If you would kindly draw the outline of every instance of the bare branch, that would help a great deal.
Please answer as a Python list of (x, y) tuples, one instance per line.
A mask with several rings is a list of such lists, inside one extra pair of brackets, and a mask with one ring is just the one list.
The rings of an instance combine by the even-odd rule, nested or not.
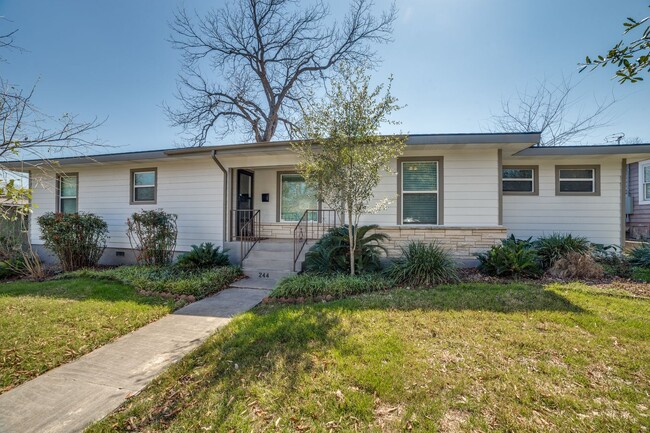
[(237, 130), (257, 141), (269, 141), (277, 135), (290, 135), (300, 111), (300, 104), (313, 94), (313, 90), (322, 84), (327, 72), (340, 63), (373, 65), (377, 63), (377, 54), (370, 50), (370, 44), (389, 42), (397, 12), (394, 5), (380, 16), (372, 15), (374, 2), (370, 0), (354, 0), (346, 17), (340, 24), (336, 22), (326, 25), (330, 12), (325, 2), (318, 0), (307, 7), (297, 0), (235, 0), (218, 10), (199, 16), (182, 9), (178, 10), (171, 25), (171, 45), (182, 52), (183, 67), (179, 77), (176, 96), (180, 103), (180, 108), (165, 107), (172, 125), (180, 127), (191, 146), (200, 146), (206, 143), (212, 133), (222, 137)]
[(608, 110), (616, 102), (613, 98), (603, 102), (595, 101), (593, 109), (586, 113), (581, 110), (574, 114), (578, 101), (573, 96), (576, 85), (564, 78), (559, 85), (553, 84), (545, 80), (538, 82), (536, 88), (532, 91), (517, 92), (516, 96), (501, 102), (501, 113), (492, 116), (491, 121), (490, 132), (541, 132), (540, 146), (559, 146), (572, 142), (578, 142), (584, 139), (591, 131), (608, 125), (609, 121), (606, 117)]

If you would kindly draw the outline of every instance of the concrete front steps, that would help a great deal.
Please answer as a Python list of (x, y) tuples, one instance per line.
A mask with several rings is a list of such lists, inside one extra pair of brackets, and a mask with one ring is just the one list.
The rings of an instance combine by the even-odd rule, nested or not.
[[(293, 265), (294, 243), (292, 239), (270, 239), (260, 241), (254, 246), (242, 264), (242, 269), (246, 278), (235, 282), (229, 287), (264, 289), (273, 289), (281, 279), (287, 276), (297, 274), (293, 270)], [(297, 270), (301, 269), (305, 254), (314, 241), (310, 241), (305, 246), (297, 262), (296, 267)]]

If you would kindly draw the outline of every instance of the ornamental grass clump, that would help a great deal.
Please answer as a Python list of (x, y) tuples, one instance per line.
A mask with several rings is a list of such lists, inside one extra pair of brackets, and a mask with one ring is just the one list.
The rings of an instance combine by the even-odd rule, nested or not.
[(96, 265), (104, 252), (108, 235), (108, 227), (105, 221), (100, 217), (91, 213), (76, 213), (66, 214), (49, 212), (39, 217), (37, 221), (41, 229), (41, 237), (44, 241), (45, 246), (57, 256), (64, 271), (71, 271), (86, 267), (92, 267)]
[(168, 213), (161, 209), (156, 210), (143, 210), (139, 213), (135, 213), (127, 221), (127, 235), (133, 249), (136, 250), (136, 258), (139, 264), (153, 265), (155, 266), (164, 265), (168, 265), (172, 263), (176, 245), (178, 231), (176, 222), (177, 220), (177, 215)]
[(394, 260), (392, 265), (387, 269), (386, 274), (398, 284), (405, 284), (416, 287), (430, 287), (438, 284), (457, 281), (458, 279), (456, 268), (456, 264), (450, 252), (436, 242), (429, 243), (425, 243), (421, 241), (412, 241), (405, 247), (401, 247), (402, 252), (402, 256)]
[(632, 250), (629, 255), (630, 257), (629, 261), (632, 266), (641, 268), (646, 269), (650, 269), (650, 243), (646, 242)]
[(591, 247), (590, 242), (584, 237), (563, 233), (553, 233), (553, 234), (540, 237), (533, 242), (533, 246), (536, 250), (541, 262), (542, 268), (547, 269), (552, 267), (556, 261), (561, 259), (570, 253), (587, 254)]

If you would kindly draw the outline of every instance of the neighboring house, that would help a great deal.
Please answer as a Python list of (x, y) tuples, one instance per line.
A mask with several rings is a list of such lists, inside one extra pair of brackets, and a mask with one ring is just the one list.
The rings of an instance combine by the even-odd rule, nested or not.
[[(625, 201), (626, 165), (650, 158), (650, 145), (535, 147), (539, 142), (539, 133), (515, 133), (511, 134), (437, 134), (409, 136), (404, 156), (392, 162), (394, 173), (385, 173), (375, 192), (375, 199), (393, 198), (391, 206), (377, 214), (362, 216), (362, 224), (376, 224), (391, 237), (388, 247), (391, 254), (399, 254), (399, 246), (411, 240), (438, 241), (450, 248), (458, 259), (471, 259), (511, 233), (520, 238), (536, 237), (555, 232), (570, 232), (604, 244), (622, 244), (625, 234)], [(90, 158), (71, 157), (58, 160), (58, 173), (44, 173), (42, 169), (32, 171), (34, 218), (51, 211), (92, 212), (104, 218), (109, 225), (110, 237), (103, 263), (120, 263), (134, 260), (126, 233), (126, 219), (138, 210), (161, 208), (178, 215), (178, 251), (188, 251), (193, 243), (210, 242), (230, 248), (236, 261), (241, 250), (246, 255), (249, 245), (240, 244), (241, 236), (253, 232), (265, 238), (291, 239), (307, 225), (296, 227), (305, 210), (320, 208), (295, 170), (297, 158), (287, 141), (101, 155)], [(38, 224), (31, 224), (31, 242), (37, 246), (42, 245)], [(326, 217), (323, 213), (307, 216), (313, 226)], [(256, 215), (255, 227), (246, 224), (251, 215)], [(37, 167), (39, 160), (22, 164)]]
[(650, 239), (650, 158), (642, 161), (632, 163), (628, 165), (628, 185), (627, 190), (628, 194), (627, 213), (627, 235), (629, 239)]

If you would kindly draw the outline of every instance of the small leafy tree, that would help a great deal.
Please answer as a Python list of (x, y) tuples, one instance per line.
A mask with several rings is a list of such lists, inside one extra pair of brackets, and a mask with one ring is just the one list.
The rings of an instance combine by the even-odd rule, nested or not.
[(317, 191), (319, 199), (336, 211), (340, 217), (347, 216), (350, 259), (350, 274), (355, 275), (355, 252), (357, 248), (357, 238), (355, 232), (362, 214), (375, 212), (386, 207), (390, 199), (381, 200), (371, 206), (374, 189), (379, 183), (383, 172), (393, 173), (390, 162), (403, 153), (406, 137), (398, 135), (379, 135), (382, 124), (398, 124), (389, 119), (390, 115), (400, 108), (397, 104), (397, 99), (390, 94), (390, 82), (384, 93), (384, 85), (370, 89), (370, 78), (362, 68), (354, 68), (344, 65), (339, 68), (340, 74), (331, 81), (331, 89), (325, 99), (304, 110), (301, 131), (305, 139), (292, 146), (300, 159), (297, 168), (308, 184)]
[(108, 236), (108, 227), (105, 221), (100, 217), (90, 213), (66, 214), (49, 212), (39, 217), (37, 221), (41, 229), (41, 237), (44, 241), (44, 245), (56, 255), (65, 271), (71, 271), (82, 268), (96, 266), (105, 249)]
[(599, 66), (605, 67), (609, 64), (617, 66), (616, 76), (621, 84), (627, 81), (634, 83), (644, 80), (641, 75), (644, 71), (650, 74), (650, 25), (646, 25), (643, 30), (643, 25), (650, 22), (650, 16), (646, 17), (638, 20), (630, 17), (623, 23), (625, 36), (631, 33), (637, 29), (641, 30), (641, 35), (628, 42), (620, 41), (604, 55), (599, 55), (593, 59), (587, 56), (584, 63), (581, 66), (580, 72), (589, 67), (593, 70)]
[(132, 214), (132, 217), (127, 220), (127, 234), (132, 248), (138, 252), (136, 258), (139, 263), (150, 265), (168, 265), (172, 262), (176, 246), (177, 236), (177, 215), (168, 213), (161, 209), (156, 210), (142, 210), (141, 212)]

